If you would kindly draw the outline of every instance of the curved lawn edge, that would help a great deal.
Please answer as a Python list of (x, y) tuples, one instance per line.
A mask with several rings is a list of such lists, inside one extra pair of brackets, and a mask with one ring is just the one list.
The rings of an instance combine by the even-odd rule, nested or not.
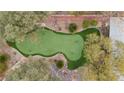
[[(15, 44), (16, 43), (8, 42), (7, 40), (8, 45), (11, 46), (21, 53), (22, 55), (26, 57), (38, 55), (45, 57), (50, 57), (60, 53), (61, 54), (63, 54), (64, 56), (67, 60), (69, 62), (68, 65), (68, 69), (73, 70), (79, 67), (84, 65), (87, 61), (87, 59), (86, 59), (84, 54), (82, 50), (82, 55), (79, 60), (75, 61), (71, 61), (67, 58), (66, 54), (65, 56), (64, 53), (62, 53), (59, 52), (49, 56), (45, 56), (40, 54), (36, 54), (30, 55), (25, 54), (18, 49)], [(83, 61), (82, 62), (82, 60), (83, 60)]]
[[(86, 60), (83, 48), (82, 51), (81, 55), (82, 55), (79, 60), (75, 61), (73, 61), (69, 60), (65, 54), (61, 52), (58, 52), (48, 56), (36, 53), (37, 54), (31, 54), (31, 55), (32, 56), (37, 55), (44, 56), (45, 57), (49, 57), (53, 56), (57, 54), (63, 54), (69, 63), (68, 64), (68, 69), (73, 70), (79, 67), (84, 65), (87, 61), (87, 58)], [(88, 28), (80, 32), (74, 33), (73, 34), (67, 33), (57, 32), (49, 28), (45, 27), (41, 29), (47, 29), (52, 31), (58, 34), (69, 35), (80, 35), (83, 39), (85, 43), (86, 38), (87, 40), (87, 35), (91, 34), (92, 33), (97, 33), (95, 34), (100, 35), (100, 31), (96, 28)], [(12, 42), (14, 43), (7, 41), (8, 45), (9, 45), (14, 48), (18, 50), (20, 53), (26, 57), (30, 56), (30, 55), (28, 54), (26, 54), (22, 52), (17, 48), (16, 43), (17, 42)], [(35, 30), (32, 31), (28, 33), (31, 33), (35, 31)]]
[[(66, 35), (79, 35), (83, 38), (84, 37), (82, 36), (87, 37), (83, 35), (86, 35), (93, 33), (96, 33), (97, 35), (101, 35), (100, 30), (98, 28), (94, 27), (90, 27), (80, 31), (80, 32), (71, 33), (57, 32), (57, 31), (52, 29), (48, 27), (41, 27), (37, 29), (39, 29), (45, 29), (53, 31), (54, 33)], [(34, 30), (33, 30), (27, 33), (28, 34), (36, 31), (36, 29)]]
[[(21, 53), (22, 55), (26, 57), (38, 55), (45, 57), (49, 57), (54, 56), (57, 54), (63, 54), (65, 58), (66, 58), (69, 63), (68, 64), (68, 68), (69, 70), (73, 70), (81, 66), (82, 66), (87, 62), (85, 57), (84, 56), (83, 50), (82, 53), (83, 57), (82, 55), (79, 60), (75, 61), (73, 61), (69, 60), (65, 54), (61, 52), (58, 52), (54, 54), (49, 56), (45, 56), (41, 54), (35, 54), (29, 55), (25, 54), (22, 52), (17, 48), (15, 43), (9, 42), (7, 40), (8, 45), (11, 46)], [(82, 62), (82, 60), (83, 60), (83, 61)]]
[(86, 57), (85, 56), (84, 51), (82, 51), (82, 55), (80, 59), (76, 61), (70, 61), (68, 64), (68, 69), (71, 70), (77, 69), (79, 67), (84, 65), (87, 61)]
[(84, 40), (84, 42), (87, 38), (87, 35), (95, 33), (96, 34), (99, 36), (101, 35), (100, 30), (96, 28), (87, 28), (87, 29), (80, 31), (82, 32), (74, 33), (80, 35)]

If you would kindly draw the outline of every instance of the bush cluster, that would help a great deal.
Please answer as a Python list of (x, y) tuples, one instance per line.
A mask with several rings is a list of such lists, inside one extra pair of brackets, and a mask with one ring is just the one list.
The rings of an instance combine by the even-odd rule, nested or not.
[(87, 20), (84, 20), (82, 24), (83, 28), (87, 28), (93, 26), (97, 26), (98, 23), (97, 20), (93, 19), (94, 20), (90, 20), (86, 19)]

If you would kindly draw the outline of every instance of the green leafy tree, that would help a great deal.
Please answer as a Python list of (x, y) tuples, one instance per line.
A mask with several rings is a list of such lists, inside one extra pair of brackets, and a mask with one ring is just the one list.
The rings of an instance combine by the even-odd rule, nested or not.
[(68, 28), (71, 33), (75, 32), (77, 29), (77, 25), (75, 23), (71, 23), (70, 25), (69, 23), (69, 28)]
[(13, 41), (16, 39), (21, 38), (21, 40), (24, 36), (26, 32), (27, 33), (35, 29), (36, 26), (37, 28), (37, 23), (39, 23), (47, 16), (47, 12), (36, 12), (38, 11), (32, 12), (34, 11), (30, 12), (26, 12), (28, 11), (24, 12), (23, 11), (21, 12), (9, 12), (5, 11), (7, 12), (0, 12), (0, 32), (1, 36), (7, 40), (12, 42)]
[(86, 46), (84, 50), (85, 50), (87, 61), (87, 62), (84, 67), (82, 67), (78, 69), (81, 76), (82, 80), (117, 80), (117, 77), (113, 70), (114, 65), (112, 64), (115, 62), (112, 62), (112, 45), (110, 39), (106, 37), (99, 37), (93, 34), (91, 35), (89, 35), (87, 41), (85, 42), (85, 46)]

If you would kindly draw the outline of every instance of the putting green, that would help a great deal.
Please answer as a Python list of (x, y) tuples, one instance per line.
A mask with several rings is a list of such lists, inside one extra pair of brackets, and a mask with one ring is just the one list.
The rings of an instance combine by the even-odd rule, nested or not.
[[(20, 51), (23, 55), (27, 56), (32, 55), (39, 55), (47, 57), (52, 56), (58, 53), (60, 53), (64, 54), (64, 55), (69, 62), (68, 64), (68, 68), (70, 69), (74, 69), (78, 67), (83, 65), (86, 61), (85, 55), (83, 51), (84, 46), (84, 42), (86, 39), (87, 35), (92, 34), (90, 33), (95, 33), (99, 35), (100, 34), (98, 29), (94, 28), (90, 28), (85, 30), (84, 31), (73, 34), (69, 34), (65, 33), (56, 32), (48, 28), (40, 28), (27, 34), (24, 39), (20, 40), (16, 40), (13, 44), (11, 43), (11, 46), (15, 48)], [(8, 42), (9, 43), (10, 45), (10, 42)]]
[(46, 56), (50, 56), (54, 55), (58, 53), (63, 53), (70, 61), (74, 61), (78, 60), (81, 56), (81, 53), (83, 48), (83, 44), (84, 42), (81, 36), (77, 35), (73, 34), (75, 35), (60, 34), (59, 32), (59, 34), (52, 31), (48, 29), (39, 29), (34, 32), (30, 33), (27, 35), (26, 36), (24, 40), (16, 42), (16, 47), (23, 53), (27, 55), (32, 55), (36, 54)]

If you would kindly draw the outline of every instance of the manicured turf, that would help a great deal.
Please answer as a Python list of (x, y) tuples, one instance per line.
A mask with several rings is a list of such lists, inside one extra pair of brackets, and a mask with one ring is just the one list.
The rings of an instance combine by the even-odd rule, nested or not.
[(53, 30), (46, 28), (40, 28), (36, 30), (27, 34), (24, 39), (24, 40), (17, 41), (13, 44), (15, 48), (19, 50), (22, 54), (26, 56), (33, 55), (39, 55), (47, 57), (52, 56), (58, 53), (62, 53), (67, 59), (69, 61), (68, 66), (69, 69), (74, 69), (78, 67), (83, 65), (86, 61), (85, 55), (83, 49), (85, 47), (84, 44), (85, 39), (86, 41), (86, 36), (92, 33), (100, 34), (98, 29), (94, 28), (90, 28), (80, 32), (79, 33), (71, 34), (62, 33), (53, 31)]
[(17, 48), (22, 52), (27, 55), (32, 55), (37, 54), (45, 56), (49, 56), (59, 53), (64, 53), (64, 54), (69, 60), (74, 61), (78, 60), (81, 56), (81, 54), (83, 47), (83, 43), (84, 43), (82, 38), (78, 35), (71, 35), (56, 33), (48, 29), (38, 29), (37, 31), (30, 33), (26, 36), (24, 40), (17, 42), (16, 43)]

